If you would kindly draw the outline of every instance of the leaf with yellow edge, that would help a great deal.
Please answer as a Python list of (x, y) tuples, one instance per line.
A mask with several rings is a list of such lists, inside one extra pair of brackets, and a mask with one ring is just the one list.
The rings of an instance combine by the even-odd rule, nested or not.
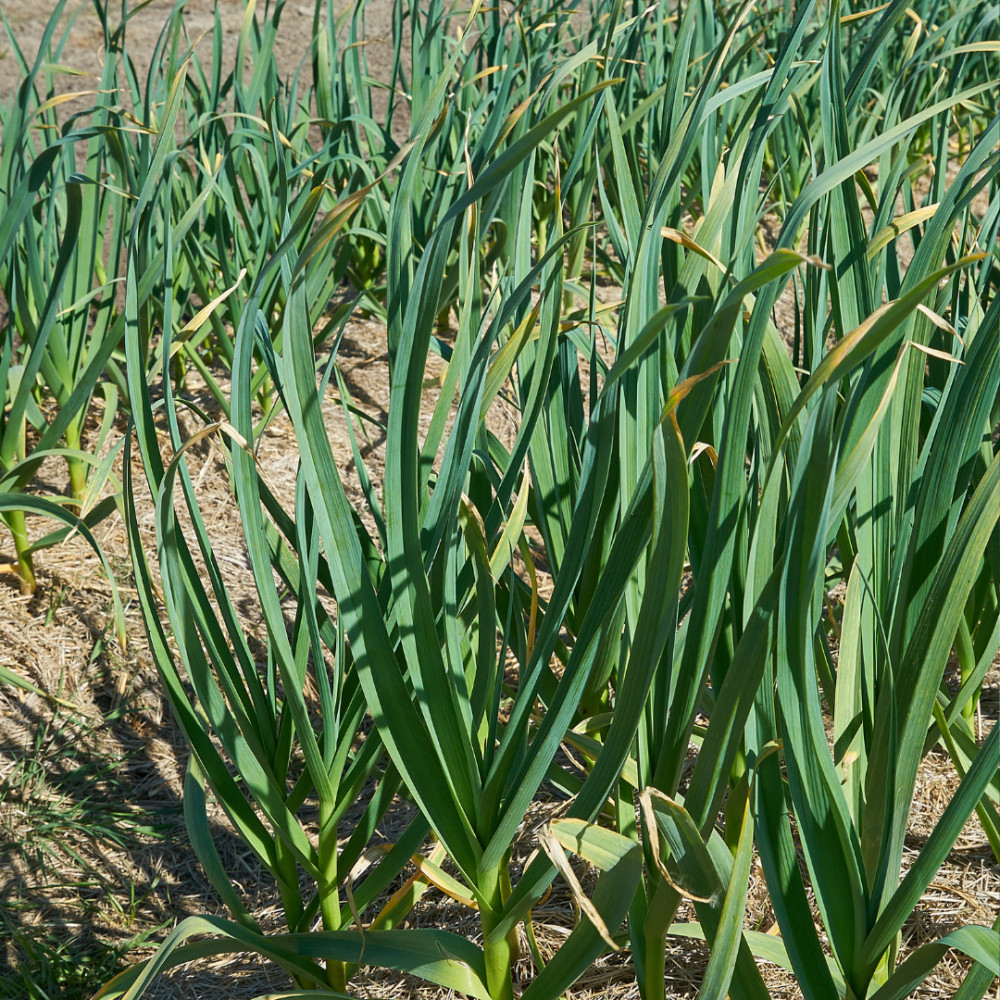
[(714, 265), (724, 273), (728, 270), (721, 260), (709, 251), (702, 247), (693, 239), (682, 231), (669, 227), (661, 227), (661, 235), (666, 239), (670, 240), (695, 253)]
[(83, 90), (79, 91), (69, 92), (54, 96), (45, 101), (35, 110), (34, 115), (36, 117), (40, 116), (52, 108), (75, 99), (103, 93), (109, 93), (112, 91), (92, 90)]
[(526, 517), (529, 493), (528, 482), (528, 469), (526, 463), (521, 486), (509, 519), (505, 523), (503, 531), (489, 559), (490, 573), (494, 580), (498, 579), (509, 565), (521, 537)]
[(576, 903), (611, 950), (615, 951), (619, 950), (604, 920), (582, 888), (578, 879), (563, 851), (562, 846), (552, 830), (551, 824), (547, 824), (538, 831), (537, 837), (540, 845), (553, 863), (569, 887)]
[(869, 240), (866, 253), (869, 260), (874, 259), (882, 249), (899, 236), (933, 216), (939, 207), (939, 203), (934, 203), (896, 217), (887, 225), (881, 229)]
[(542, 303), (540, 298), (501, 348), (494, 354), (486, 376), (480, 411), (480, 419), (484, 419), (486, 413), (498, 394), (503, 384), (509, 376), (518, 357), (537, 321)]

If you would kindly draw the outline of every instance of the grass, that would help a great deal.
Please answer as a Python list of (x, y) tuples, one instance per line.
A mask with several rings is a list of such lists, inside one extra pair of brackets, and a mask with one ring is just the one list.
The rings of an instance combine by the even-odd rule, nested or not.
[[(974, 812), (995, 857), (1000, 855), (1000, 730), (972, 726), (1000, 640), (998, 258), (996, 19), (984, 5), (926, 2), (862, 11), (840, 3), (686, 5), (675, 11), (607, 4), (582, 17), (552, 5), (462, 9), (397, 3), (385, 108), (376, 109), (361, 3), (339, 20), (317, 3), (308, 79), (274, 59), (282, 5), (244, 17), (231, 73), (217, 10), (209, 57), (190, 47), (181, 6), (169, 16), (145, 81), (128, 58), (127, 25), (99, 9), (108, 53), (96, 106), (60, 124), (53, 92), (60, 8), (4, 119), (0, 285), (13, 311), (0, 343), (0, 386), (8, 385), (0, 445), (0, 497), (23, 590), (33, 589), (33, 554), (75, 529), (104, 554), (91, 529), (117, 508), (102, 498), (115, 458), (87, 459), (79, 433), (94, 394), (128, 417), (120, 503), (150, 655), (190, 753), (182, 798), (190, 847), (231, 918), (189, 916), (150, 959), (108, 982), (98, 997), (141, 996), (164, 970), (194, 959), (252, 949), (284, 969), (301, 995), (346, 996), (362, 962), (487, 1000), (560, 996), (606, 954), (625, 948), (643, 1000), (665, 997), (668, 939), (689, 936), (710, 945), (698, 997), (769, 997), (759, 960), (785, 967), (807, 998), (886, 1000), (910, 995), (951, 950), (971, 960), (956, 997), (983, 997), (997, 971), (998, 926), (969, 922), (902, 955), (902, 931)], [(355, 310), (382, 322), (388, 394), (379, 418), (353, 397), (339, 353)], [(195, 458), (208, 442), (219, 448), (247, 555), (239, 582), (221, 559)], [(941, 748), (962, 779), (914, 858), (903, 861), (922, 761)], [(216, 847), (212, 801), (276, 890), (283, 927), (265, 926)], [(532, 942), (532, 913), (557, 878), (567, 883), (580, 919), (547, 960)], [(430, 885), (470, 909), (477, 934), (403, 925)], [(292, 492), (279, 500), (260, 454), (281, 415), (300, 458)], [(539, 851), (514, 880), (510, 868), (523, 821), (544, 788), (567, 805), (537, 832)], [(71, 495), (51, 500), (24, 491), (44, 459), (67, 461)], [(744, 927), (754, 858), (766, 881), (774, 934)], [(401, 794), (416, 807), (389, 844), (376, 834)], [(24, 511), (60, 518), (68, 527), (32, 543)], [(187, 394), (195, 376), (207, 388), (213, 414)], [(383, 440), (378, 468), (365, 459), (370, 432)], [(600, 283), (621, 289), (614, 308), (598, 304)], [(142, 528), (147, 493), (155, 507), (155, 536)], [(523, 933), (535, 968), (518, 976)], [(596, 874), (584, 891), (569, 858)], [(953, 654), (961, 684), (944, 683)], [(247, 599), (261, 631), (245, 630)]]
[(123, 957), (155, 936), (160, 929), (138, 917), (157, 881), (144, 888), (135, 876), (119, 869), (108, 859), (140, 854), (169, 830), (162, 815), (130, 805), (134, 793), (126, 776), (132, 763), (126, 754), (111, 755), (102, 735), (125, 725), (120, 712), (96, 718), (58, 708), (54, 713), (32, 713), (24, 703), (17, 723), (12, 717), (4, 729), (4, 770), (0, 788), (0, 854), (6, 874), (0, 915), (6, 949), (0, 980), (5, 996), (37, 998), (91, 994), (119, 968)]

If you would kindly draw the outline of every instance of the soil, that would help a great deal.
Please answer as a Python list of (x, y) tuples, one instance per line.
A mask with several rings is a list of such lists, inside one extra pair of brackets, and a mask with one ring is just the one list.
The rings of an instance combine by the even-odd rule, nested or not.
[[(0, 667), (16, 670), (47, 695), (0, 686), (0, 946), (0, 984), (14, 973), (27, 945), (45, 955), (108, 971), (150, 954), (150, 947), (186, 915), (226, 912), (204, 879), (187, 842), (180, 805), (186, 751), (160, 690), (135, 600), (123, 522), (117, 514), (99, 525), (98, 538), (110, 556), (126, 606), (128, 646), (119, 648), (110, 625), (110, 588), (91, 549), (77, 537), (38, 557), (39, 589), (30, 599), (19, 595), (12, 577), (0, 575)], [(903, 933), (906, 951), (963, 923), (992, 923), (1000, 904), (1000, 879), (982, 829), (974, 816)], [(192, 467), (214, 544), (248, 633), (260, 635), (262, 627), (235, 508), (218, 450), (208, 440), (197, 447)], [(289, 987), (283, 975), (250, 955), (184, 969), (165, 977), (152, 995), (161, 1000), (242, 1000)], [(341, 369), (356, 403), (376, 421), (384, 422), (389, 402), (384, 332), (377, 322), (359, 319), (351, 325), (339, 353)], [(245, 887), (245, 901), (264, 926), (279, 927), (278, 896), (218, 815), (218, 846), (228, 871)], [(957, 777), (948, 758), (933, 753), (924, 761), (907, 858), (913, 858), (951, 796)], [(299, 456), (288, 420), (277, 418), (260, 446), (271, 490), (291, 505)], [(611, 956), (596, 965), (567, 996), (624, 1000), (638, 996), (627, 957)], [(88, 73), (99, 73), (101, 34), (89, 3), (67, 4), (67, 12), (80, 10), (62, 61)], [(707, 954), (701, 945), (673, 938), (669, 948), (668, 995), (695, 997)], [(279, 60), (295, 66), (306, 56), (312, 33), (312, 3), (288, 3), (278, 37)], [(542, 952), (553, 952), (573, 921), (572, 899), (557, 885), (548, 901), (535, 911), (535, 929)], [(54, 3), (3, 0), (2, 11), (24, 51), (33, 54)], [(129, 48), (142, 76), (171, 2), (155, 0), (129, 23)], [(409, 922), (475, 934), (471, 916), (434, 889), (424, 896)], [(368, 969), (351, 986), (359, 997), (442, 998), (445, 992)], [(374, 0), (366, 8), (373, 76), (388, 70), (391, 3)], [(326, 412), (328, 430), (352, 499), (361, 500), (342, 411), (331, 399)], [(927, 998), (952, 995), (967, 964), (949, 956), (916, 995)], [(766, 930), (773, 921), (759, 865), (751, 882), (747, 925)], [(5, 36), (0, 42), (0, 103), (11, 99), (21, 70)], [(234, 48), (245, 5), (237, 0), (219, 2), (227, 43)], [(211, 29), (214, 3), (190, 0), (185, 15), (192, 34)], [(770, 966), (766, 977), (774, 1000), (801, 996), (791, 977)], [(362, 450), (376, 484), (381, 481), (383, 438), (375, 431)], [(982, 699), (986, 728), (996, 719), (1000, 673), (994, 668)], [(42, 468), (38, 490), (63, 493), (65, 474), (56, 464)], [(536, 847), (530, 830), (552, 804), (540, 803), (526, 822), (517, 862)], [(139, 518), (144, 543), (155, 552), (151, 504), (147, 497)], [(82, 996), (67, 979), (63, 997)], [(11, 558), (0, 535), (0, 563)], [(84, 89), (77, 78), (66, 77), (68, 86)], [(392, 820), (382, 833), (392, 839)]]
[[(228, 60), (227, 73), (235, 61), (236, 45), (246, 6), (243, 0), (188, 0), (184, 8), (184, 19), (192, 43), (201, 39), (197, 52), (207, 59), (216, 8), (223, 26), (224, 47)], [(82, 73), (99, 75), (103, 62), (103, 32), (91, 1), (69, 0), (60, 23), (66, 25), (71, 17), (75, 17), (61, 62)], [(308, 0), (286, 3), (282, 13), (275, 48), (279, 62), (293, 70), (305, 59), (305, 72), (309, 74), (308, 56), (313, 34), (314, 4)], [(174, 5), (173, 0), (153, 0), (128, 22), (127, 48), (135, 63), (139, 79), (145, 79), (159, 34)], [(51, 0), (3, 0), (2, 11), (26, 59), (30, 62), (56, 4)], [(392, 0), (370, 0), (365, 9), (367, 56), (374, 78), (388, 79), (392, 56)], [(18, 61), (7, 36), (5, 32), (0, 37), (0, 101), (8, 101), (22, 77)], [(257, 4), (256, 16), (259, 22), (274, 8), (263, 0)], [(118, 23), (117, 4), (108, 2), (112, 26)], [(349, 7), (345, 0), (337, 0), (334, 6), (335, 17)], [(320, 21), (326, 24), (325, 5)], [(80, 81), (77, 76), (66, 79)], [(77, 83), (75, 89), (85, 89)]]

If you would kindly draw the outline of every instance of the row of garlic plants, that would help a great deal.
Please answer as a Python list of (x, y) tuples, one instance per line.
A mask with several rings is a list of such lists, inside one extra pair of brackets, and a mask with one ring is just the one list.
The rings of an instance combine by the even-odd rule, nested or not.
[[(960, 997), (983, 997), (997, 971), (998, 927), (966, 926), (900, 957), (900, 931), (974, 811), (998, 855), (1000, 735), (973, 726), (977, 700), (1000, 643), (998, 193), (997, 14), (981, 3), (891, 3), (868, 13), (836, 3), (646, 6), (608, 3), (583, 12), (540, 4), (462, 10), (395, 3), (392, 64), (381, 104), (368, 62), (363, 2), (341, 17), (319, 2), (306, 67), (278, 66), (273, 49), (283, 5), (244, 18), (235, 71), (227, 74), (218, 15), (208, 62), (190, 47), (178, 4), (145, 82), (128, 59), (127, 24), (104, 19), (109, 54), (95, 108), (59, 119), (56, 26), (4, 121), (0, 286), (13, 309), (3, 344), (2, 508), (30, 571), (24, 510), (47, 513), (83, 530), (108, 509), (96, 501), (111, 469), (89, 460), (80, 436), (95, 392), (127, 417), (141, 468), (126, 460), (123, 492), (134, 570), (152, 652), (191, 753), (184, 800), (191, 846), (232, 917), (184, 920), (150, 962), (120, 975), (99, 996), (139, 996), (164, 968), (211, 954), (252, 949), (283, 966), (303, 994), (345, 997), (362, 961), (488, 1000), (512, 997), (523, 925), (534, 966), (519, 995), (557, 998), (610, 948), (628, 947), (641, 996), (664, 997), (667, 935), (704, 937), (711, 950), (699, 996), (768, 997), (758, 959), (791, 969), (807, 998), (905, 998), (952, 948), (972, 958)], [(248, 640), (216, 557), (185, 456), (192, 418), (222, 442), (268, 640), (263, 651)], [(341, 334), (358, 307), (384, 321), (390, 385), (384, 470), (366, 467), (358, 444), (369, 421), (337, 369)], [(211, 840), (209, 795), (276, 884), (287, 932), (263, 933)], [(556, 877), (572, 880), (567, 851), (601, 870), (573, 931), (548, 963), (533, 945), (531, 911)], [(941, 746), (962, 781), (904, 878), (903, 851), (920, 760)], [(289, 417), (301, 458), (293, 511), (276, 500), (253, 456), (277, 409)], [(479, 913), (481, 945), (443, 929), (400, 929), (431, 884)], [(542, 786), (568, 804), (539, 835), (540, 853), (513, 879), (511, 853)], [(62, 505), (23, 492), (42, 459), (54, 453), (70, 462), (72, 494)], [(753, 850), (758, 851), (779, 934), (743, 928)], [(365, 503), (352, 504), (325, 428), (332, 408), (342, 410)], [(412, 824), (389, 846), (376, 832), (400, 795), (418, 806)], [(197, 368), (221, 411), (210, 419), (185, 398), (185, 378)], [(137, 505), (148, 486), (156, 502), (156, 550), (144, 545)], [(500, 440), (491, 415), (516, 411), (513, 439)], [(424, 383), (443, 361), (438, 400), (428, 407)], [(617, 309), (597, 301), (599, 282), (622, 289)], [(686, 899), (698, 921), (677, 921)]]

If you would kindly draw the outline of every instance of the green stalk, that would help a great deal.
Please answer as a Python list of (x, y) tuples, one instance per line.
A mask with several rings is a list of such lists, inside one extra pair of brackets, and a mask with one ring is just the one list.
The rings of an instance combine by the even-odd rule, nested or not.
[[(87, 471), (85, 463), (79, 458), (71, 455), (67, 457), (67, 463), (70, 481), (71, 496), (77, 500), (83, 500), (87, 487)], [(65, 438), (67, 446), (71, 451), (83, 451), (82, 432), (85, 412), (81, 412), (79, 416), (75, 417), (70, 423), (65, 432)], [(74, 508), (78, 513), (79, 507), (75, 504)]]
[(284, 844), (280, 837), (275, 839), (275, 850), (278, 870), (282, 876), (278, 882), (282, 899), (282, 903), (289, 931), (293, 932), (297, 930), (304, 908), (301, 892), (297, 890), (298, 883), (295, 856)]
[(332, 989), (336, 991), (344, 991), (347, 987), (349, 966), (346, 962), (330, 959), (327, 963), (327, 975), (329, 984)]
[[(665, 1000), (666, 938), (663, 928), (669, 927), (676, 913), (680, 898), (675, 889), (657, 875), (648, 903), (642, 924), (636, 933), (642, 935), (644, 946), (644, 974), (640, 983), (641, 995), (647, 1000)], [(648, 867), (650, 882), (654, 878), (653, 869)], [(654, 831), (646, 831), (651, 836), (659, 835)]]
[[(955, 651), (959, 662), (960, 674), (960, 687), (964, 685), (976, 668), (976, 657), (968, 624), (964, 615), (959, 620), (958, 627), (955, 638)], [(961, 713), (969, 733), (973, 734), (973, 723), (975, 712), (979, 699), (979, 692), (975, 693), (964, 705)]]
[(16, 558), (15, 568), (20, 581), (20, 594), (28, 596), (36, 591), (36, 580), (34, 571), (33, 560), (30, 550), (31, 544), (26, 528), (24, 512), (19, 510), (12, 510), (2, 515), (4, 521), (12, 533), (15, 548)]
[[(338, 875), (337, 826), (331, 819), (337, 804), (327, 800), (321, 803), (320, 814), (319, 863), (320, 877), (317, 888), (324, 930), (341, 930), (341, 910), (339, 893), (337, 887)], [(348, 963), (331, 959), (327, 963), (327, 975), (330, 988), (341, 991), (346, 989), (349, 977)]]
[[(16, 554), (14, 567), (19, 579), (21, 594), (27, 596), (35, 593), (36, 585), (32, 556), (29, 550), (31, 543), (27, 532), (23, 509), (5, 512), (2, 516), (12, 534)], [(23, 419), (15, 429), (8, 426), (7, 433), (11, 435), (13, 454), (4, 455), (0, 452), (0, 469), (4, 470), (19, 460), (25, 453), (26, 423)]]
[(508, 852), (498, 867), (478, 871), (477, 876), (480, 898), (480, 916), (484, 939), (484, 952), (487, 987), (492, 1000), (512, 1000), (512, 965), (516, 958), (516, 937), (513, 932), (505, 935), (491, 936), (492, 932), (499, 922), (506, 896), (509, 892), (509, 864), (510, 856)]

